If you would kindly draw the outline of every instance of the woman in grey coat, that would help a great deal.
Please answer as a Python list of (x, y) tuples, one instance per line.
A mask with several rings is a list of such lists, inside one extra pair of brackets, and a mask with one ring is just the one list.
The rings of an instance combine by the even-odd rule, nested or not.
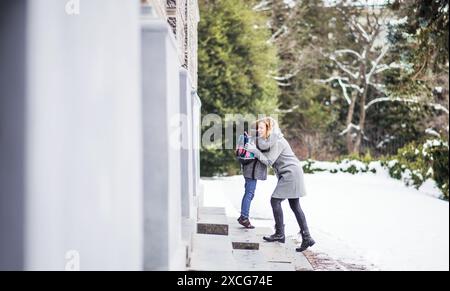
[[(283, 215), (281, 204), (283, 200), (288, 199), (291, 208), (295, 215), (300, 228), (300, 233), (302, 237), (302, 245), (295, 250), (302, 252), (315, 243), (309, 232), (305, 216), (302, 210), (298, 199), (306, 195), (302, 166), (292, 150), (289, 144), (281, 132), (275, 120), (269, 117), (258, 120), (258, 130), (259, 134), (258, 147), (254, 144), (247, 144), (246, 149), (254, 154), (257, 159), (264, 164), (272, 167), (277, 175), (278, 182), (271, 198), (271, 204), (275, 221), (275, 234), (265, 237), (264, 240), (271, 242), (278, 241), (284, 243), (285, 239)], [(268, 151), (263, 153), (260, 149)]]

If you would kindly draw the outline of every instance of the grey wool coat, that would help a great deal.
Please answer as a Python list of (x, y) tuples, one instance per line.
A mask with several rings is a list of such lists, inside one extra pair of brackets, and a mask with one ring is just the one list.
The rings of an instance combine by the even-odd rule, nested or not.
[(268, 150), (267, 152), (263, 152), (257, 148), (250, 151), (254, 152), (256, 158), (262, 163), (273, 168), (278, 180), (276, 187), (272, 195), (273, 198), (286, 199), (293, 199), (305, 196), (306, 192), (304, 180), (304, 174), (300, 162), (294, 153), (278, 127), (275, 127), (268, 139), (260, 138), (258, 139), (259, 149)]
[(267, 178), (267, 165), (263, 163), (259, 160), (258, 159), (254, 159), (245, 164), (242, 164), (242, 168), (243, 176), (246, 178), (254, 179), (259, 180), (266, 180)]

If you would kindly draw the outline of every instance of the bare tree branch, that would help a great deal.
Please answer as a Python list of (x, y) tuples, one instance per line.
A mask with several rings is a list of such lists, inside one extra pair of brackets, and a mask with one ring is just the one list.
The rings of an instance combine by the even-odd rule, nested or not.
[(282, 25), (271, 37), (268, 41), (267, 39), (267, 43), (272, 43), (278, 39), (276, 38), (280, 38), (279, 37), (288, 33), (288, 29), (286, 25)]
[(349, 96), (348, 97), (347, 87), (342, 81), (341, 79), (338, 79), (338, 82), (341, 87), (345, 98), (348, 104), (351, 104), (351, 100)]
[(371, 106), (377, 103), (383, 102), (396, 101), (400, 102), (418, 104), (422, 104), (427, 105), (432, 107), (436, 110), (445, 112), (448, 116), (449, 110), (445, 107), (440, 104), (435, 103), (431, 103), (421, 102), (419, 98), (412, 98), (408, 99), (397, 97), (380, 97), (370, 101), (365, 107), (366, 112)]
[(365, 38), (367, 42), (371, 42), (372, 39), (370, 35), (368, 34), (367, 33), (361, 25), (360, 23), (356, 22), (356, 26), (361, 33), (361, 35)]
[(340, 79), (343, 80), (348, 81), (349, 79), (345, 77), (337, 76), (333, 76), (327, 79), (318, 79), (314, 80), (317, 82), (324, 83), (332, 82), (331, 81)]
[(345, 129), (341, 132), (338, 134), (341, 136), (345, 135), (346, 133), (352, 129), (356, 129), (354, 130), (360, 131), (360, 127), (359, 126), (352, 123), (351, 123), (345, 128), (347, 129)]
[(369, 82), (368, 85), (372, 86), (374, 88), (385, 95), (387, 95), (386, 90), (386, 86), (383, 84), (377, 83), (373, 83)]
[(345, 67), (342, 63), (338, 61), (334, 55), (330, 55), (332, 56), (329, 56), (329, 59), (335, 62), (338, 66), (338, 67), (352, 78), (356, 80), (357, 79), (359, 78), (359, 72), (353, 73)]
[(403, 68), (406, 66), (393, 62), (391, 64), (387, 65), (386, 64), (378, 65), (376, 69), (373, 74), (377, 74), (386, 70), (391, 69)]
[(348, 53), (346, 54), (351, 54), (357, 57), (359, 61), (360, 60), (363, 59), (363, 56), (357, 52), (353, 50), (349, 49), (340, 49), (342, 50), (337, 50), (333, 53), (338, 54), (343, 54)]
[(270, 9), (270, 4), (271, 6), (272, 2), (271, 0), (263, 0), (252, 8), (254, 9), (252, 10), (257, 11), (266, 11)]
[(364, 89), (355, 84), (349, 83), (344, 83), (343, 81), (349, 82), (348, 81), (349, 79), (344, 77), (338, 76), (334, 76), (324, 80), (320, 79), (316, 79), (315, 82), (322, 83), (328, 83), (332, 81), (337, 80), (342, 90), (345, 99), (349, 106), (352, 102), (348, 94), (347, 89), (347, 88), (351, 88), (356, 90), (360, 93), (364, 93), (363, 92)]
[(382, 50), (380, 54), (374, 62), (373, 61), (372, 67), (370, 71), (366, 76), (366, 82), (370, 82), (370, 80), (376, 69), (379, 63), (386, 54), (389, 51), (390, 47), (389, 45), (385, 45), (382, 49)]
[(285, 75), (281, 77), (275, 76), (271, 77), (277, 81), (287, 81), (294, 77), (299, 71), (300, 70), (297, 70), (293, 72)]
[(291, 83), (285, 83), (277, 82), (277, 85), (281, 87), (288, 87), (292, 85)]
[(300, 106), (296, 105), (291, 108), (287, 109), (276, 109), (275, 111), (278, 113), (290, 113), (297, 109)]

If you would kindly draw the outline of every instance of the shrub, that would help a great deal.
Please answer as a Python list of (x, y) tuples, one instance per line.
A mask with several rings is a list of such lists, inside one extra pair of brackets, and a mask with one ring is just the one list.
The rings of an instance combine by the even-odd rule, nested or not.
[(433, 179), (441, 191), (443, 199), (449, 200), (449, 170), (448, 166), (449, 158), (449, 151), (448, 142), (437, 139), (421, 142), (413, 142), (406, 145), (398, 150), (397, 155), (390, 157), (381, 157), (380, 161), (373, 161), (370, 153), (363, 156), (355, 155), (343, 156), (333, 162), (325, 163), (307, 160), (303, 167), (305, 173), (312, 173), (320, 171), (327, 171), (331, 173), (343, 172), (352, 174), (369, 172), (376, 173), (376, 162), (380, 165), (388, 170), (390, 177), (401, 180), (408, 186), (413, 186), (418, 189), (427, 179)]
[(387, 163), (391, 177), (398, 179), (403, 179), (407, 185), (412, 185), (418, 188), (429, 178), (433, 179), (443, 194), (443, 198), (447, 200), (449, 196), (448, 185), (449, 178), (448, 159), (449, 152), (448, 143), (442, 140), (436, 139), (432, 140), (428, 140), (423, 143), (415, 142), (410, 143), (399, 149), (394, 161)]

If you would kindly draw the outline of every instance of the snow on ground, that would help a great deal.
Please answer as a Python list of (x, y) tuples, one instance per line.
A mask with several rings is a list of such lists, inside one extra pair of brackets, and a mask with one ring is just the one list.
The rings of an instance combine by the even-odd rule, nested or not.
[[(378, 174), (364, 173), (353, 175), (346, 173), (331, 174), (326, 172), (304, 175), (308, 195), (300, 200), (316, 244), (311, 251), (328, 256), (341, 263), (362, 265), (371, 270), (449, 270), (449, 203), (435, 198), (437, 189), (429, 182), (418, 190), (404, 185), (401, 181), (390, 178), (387, 173), (378, 170)], [(240, 176), (218, 178), (208, 178), (202, 179), (204, 190), (204, 206), (217, 206), (226, 208), (228, 216), (238, 217), (244, 188), (244, 178)], [(273, 227), (274, 222), (270, 205), (270, 196), (277, 182), (275, 176), (269, 176), (267, 181), (258, 181), (255, 197), (252, 204), (250, 214), (253, 225)], [(286, 200), (283, 206), (287, 235), (296, 235), (299, 230), (294, 216)]]

